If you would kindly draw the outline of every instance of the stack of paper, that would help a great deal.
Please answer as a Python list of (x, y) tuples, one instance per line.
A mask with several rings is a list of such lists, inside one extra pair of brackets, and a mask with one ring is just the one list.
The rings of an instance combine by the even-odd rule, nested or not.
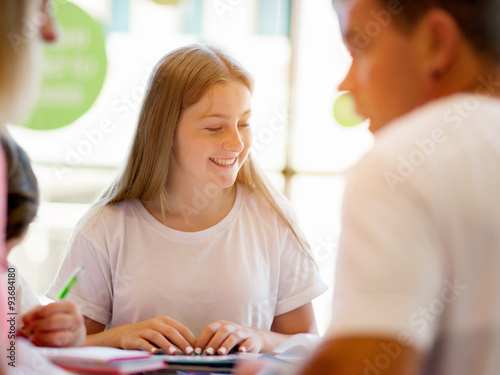
[(162, 369), (166, 367), (166, 361), (160, 356), (154, 356), (147, 352), (134, 350), (125, 350), (107, 347), (82, 347), (80, 348), (39, 348), (41, 354), (56, 364), (68, 370), (81, 373), (96, 374), (131, 374)]

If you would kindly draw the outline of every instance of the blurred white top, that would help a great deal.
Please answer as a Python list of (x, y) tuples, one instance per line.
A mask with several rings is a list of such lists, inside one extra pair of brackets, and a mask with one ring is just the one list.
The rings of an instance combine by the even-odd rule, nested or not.
[[(428, 354), (422, 375), (498, 375), (500, 371), (500, 250), (500, 100), (482, 96), (460, 94), (436, 101), (393, 122), (377, 134), (375, 146), (350, 173), (346, 185), (332, 322), (328, 335), (335, 337), (356, 334), (366, 336), (380, 335), (395, 337), (401, 346), (412, 345)], [(397, 348), (380, 353), (389, 358), (397, 352)]]

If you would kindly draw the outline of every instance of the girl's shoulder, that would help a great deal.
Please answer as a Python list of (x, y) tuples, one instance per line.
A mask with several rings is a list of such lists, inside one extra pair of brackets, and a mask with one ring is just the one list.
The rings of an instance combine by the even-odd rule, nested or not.
[(252, 189), (247, 186), (243, 184), (238, 184), (238, 195), (241, 195), (242, 202), (242, 206), (246, 208), (250, 208), (258, 211), (262, 210), (265, 212), (268, 210), (272, 210), (272, 206), (262, 193), (260, 191)]
[[(285, 216), (294, 221), (296, 217), (291, 205), (285, 196), (277, 191), (270, 192), (270, 196), (268, 198), (260, 191), (251, 189), (245, 185), (241, 185), (244, 191), (243, 201), (243, 205), (247, 211), (250, 210), (260, 219), (265, 218), (275, 221), (282, 221), (276, 209), (279, 208)], [(271, 199), (276, 207), (273, 207), (273, 205), (269, 199)], [(240, 188), (239, 184), (237, 188)]]
[(101, 230), (107, 230), (116, 226), (123, 221), (123, 218), (137, 215), (137, 211), (136, 206), (139, 202), (136, 200), (131, 200), (129, 201), (121, 201), (116, 203), (103, 206), (91, 207), (89, 209), (79, 221), (75, 229), (80, 233), (85, 234)]

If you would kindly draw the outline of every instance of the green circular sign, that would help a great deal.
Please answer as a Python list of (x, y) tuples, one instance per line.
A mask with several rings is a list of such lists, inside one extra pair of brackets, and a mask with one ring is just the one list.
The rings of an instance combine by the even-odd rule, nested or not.
[(334, 103), (333, 110), (333, 114), (336, 121), (341, 125), (347, 127), (352, 127), (357, 125), (361, 123), (366, 120), (364, 117), (358, 115), (355, 110), (354, 100), (352, 96), (349, 92), (345, 92), (338, 97)]
[(34, 130), (49, 130), (63, 127), (72, 123), (86, 112), (93, 104), (101, 91), (106, 74), (107, 62), (104, 37), (102, 27), (80, 8), (71, 2), (65, 1), (59, 1), (53, 11), (58, 33), (58, 40), (53, 44), (46, 44), (43, 49), (42, 73), (43, 77), (37, 104), (23, 126)]

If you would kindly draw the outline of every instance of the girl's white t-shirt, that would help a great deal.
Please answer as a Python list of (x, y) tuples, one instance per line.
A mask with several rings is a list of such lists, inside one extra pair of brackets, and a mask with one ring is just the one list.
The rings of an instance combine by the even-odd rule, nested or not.
[(221, 319), (252, 327), (269, 330), (275, 316), (291, 311), (307, 303), (328, 289), (321, 280), (316, 265), (301, 247), (292, 232), (264, 200), (239, 183), (233, 208), (225, 218), (211, 228), (196, 232), (182, 232), (167, 227), (155, 219), (138, 200), (125, 201), (106, 207), (85, 221), (73, 236), (67, 254), (55, 279), (47, 294), (48, 298), (54, 298), (66, 279), (77, 266), (84, 265), (85, 272), (67, 299), (76, 303), (84, 315), (110, 328), (159, 316), (166, 315), (186, 325), (197, 338), (206, 325)]

